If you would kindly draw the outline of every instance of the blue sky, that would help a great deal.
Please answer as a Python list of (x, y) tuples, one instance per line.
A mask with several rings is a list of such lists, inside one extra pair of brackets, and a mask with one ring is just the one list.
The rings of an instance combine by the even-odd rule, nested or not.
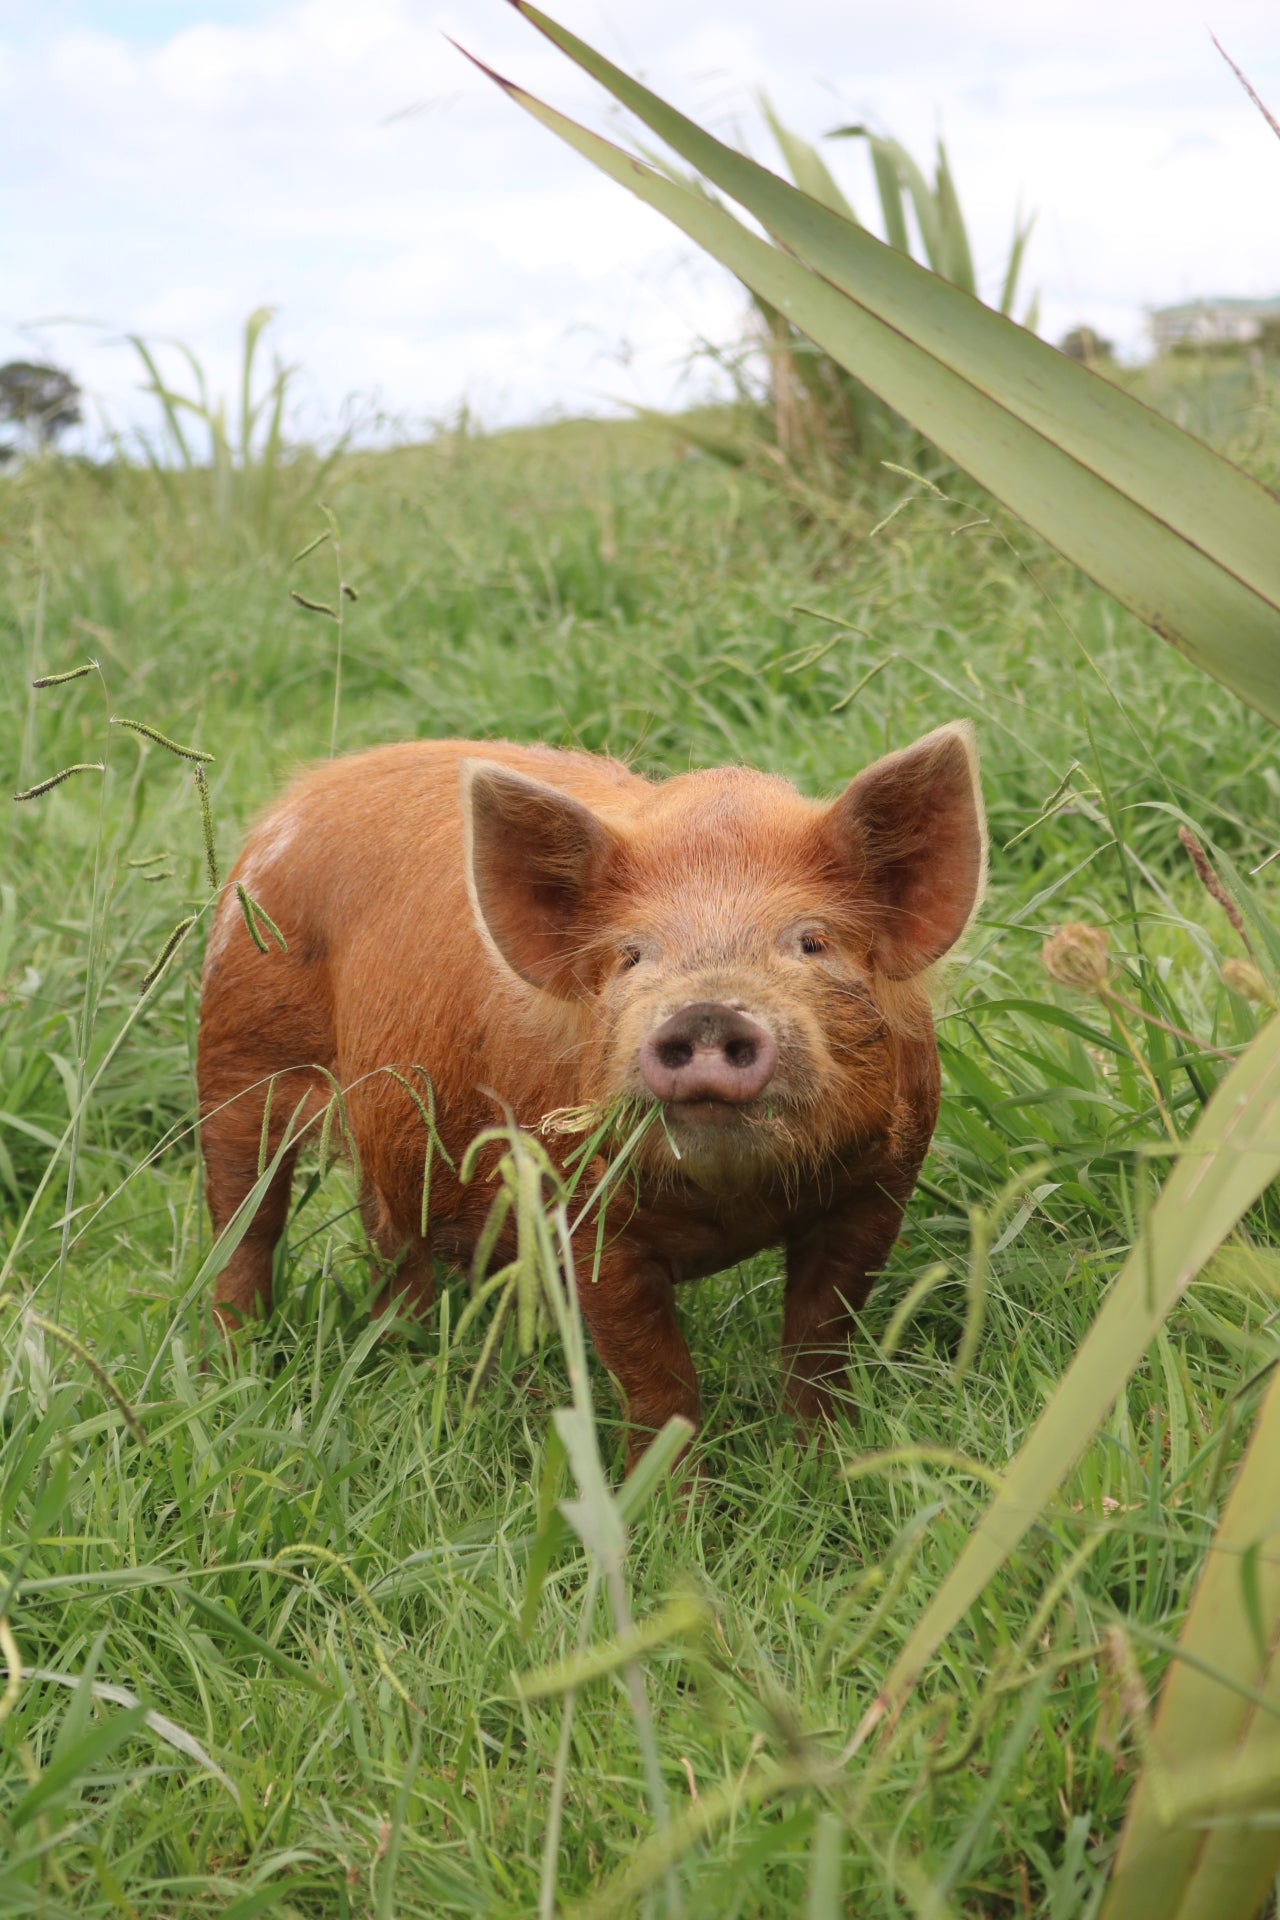
[(216, 21), (224, 25), (252, 23), (267, 11), (260, 0), (220, 0), (217, 5), (199, 4), (194, 0), (0, 0), (0, 33), (30, 45), (78, 28), (95, 30), (136, 43), (160, 43), (186, 27), (202, 21)]
[[(675, 404), (712, 378), (697, 340), (729, 341), (743, 324), (739, 291), (652, 215), (560, 148), (458, 58), (444, 32), (577, 115), (608, 125), (604, 102), (500, 0), (0, 0), (0, 358), (46, 354), (72, 367), (116, 425), (145, 421), (128, 332), (187, 344), (217, 390), (230, 388), (244, 316), (270, 303), (276, 349), (298, 367), (299, 426), (315, 432), (334, 425), (350, 395), (414, 428), (466, 404), (492, 422), (641, 402)], [(998, 284), (1018, 203), (1039, 211), (1027, 265), (1049, 338), (1084, 320), (1139, 351), (1145, 307), (1203, 293), (1280, 293), (1280, 146), (1210, 44), (1211, 25), (1274, 109), (1280, 108), (1280, 0), (965, 0), (866, 0), (576, 0), (560, 0), (558, 17), (703, 118), (766, 151), (753, 94), (763, 84), (794, 129), (813, 139), (838, 121), (869, 118), (925, 157), (943, 131), (988, 288)], [(855, 203), (870, 216), (875, 203), (859, 152), (846, 145), (829, 154)]]

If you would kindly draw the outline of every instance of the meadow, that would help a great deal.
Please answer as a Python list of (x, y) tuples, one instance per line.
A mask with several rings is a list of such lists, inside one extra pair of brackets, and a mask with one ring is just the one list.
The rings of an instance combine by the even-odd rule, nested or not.
[[(913, 438), (832, 486), (782, 485), (770, 460), (710, 458), (708, 422), (567, 423), (489, 438), (458, 426), (422, 446), (212, 474), (34, 460), (0, 480), (0, 740), (13, 792), (76, 763), (103, 763), (0, 815), (0, 1610), (9, 1683), (0, 1700), (0, 1912), (123, 1916), (398, 1915), (679, 1912), (708, 1916), (1091, 1916), (1096, 1914), (1157, 1690), (1278, 1343), (1280, 1211), (1265, 1199), (1189, 1290), (1076, 1470), (923, 1676), (910, 1713), (836, 1777), (829, 1769), (1093, 1320), (1145, 1217), (1171, 1152), (1263, 1018), (1280, 948), (1280, 863), (1249, 877), (1280, 840), (1280, 786), (1271, 727), (1139, 624)], [(877, 754), (961, 715), (977, 723), (993, 849), (986, 907), (938, 989), (943, 1117), (901, 1240), (865, 1311), (836, 1431), (820, 1448), (777, 1410), (778, 1257), (686, 1289), (682, 1307), (705, 1398), (694, 1497), (662, 1477), (626, 1504), (625, 1587), (649, 1717), (639, 1716), (589, 1555), (553, 1514), (571, 1481), (550, 1420), (573, 1386), (557, 1337), (524, 1354), (511, 1324), (473, 1406), (467, 1392), (487, 1335), (463, 1276), (441, 1274), (446, 1307), (423, 1328), (379, 1340), (349, 1174), (316, 1163), (298, 1180), (275, 1313), (231, 1354), (213, 1339), (201, 1269), (210, 1251), (192, 1125), (199, 958), (212, 895), (193, 766), (164, 742), (205, 751), (215, 851), (224, 876), (248, 822), (294, 767), (328, 752), (420, 735), (504, 736), (618, 753), (650, 773), (742, 760), (829, 794)], [(1145, 377), (1160, 403), (1277, 485), (1276, 387), (1254, 370), (1172, 367)], [(1089, 991), (1050, 977), (1040, 950), (1065, 922), (1107, 931), (1110, 969)], [(624, 1879), (665, 1803), (691, 1844), (645, 1888)], [(608, 1380), (592, 1366), (595, 1427), (607, 1474), (621, 1481), (623, 1438)], [(738, 1791), (761, 1754), (795, 1766), (791, 1792)], [(139, 990), (178, 925), (196, 915), (153, 990)], [(33, 690), (92, 659), (98, 671)], [(1199, 871), (1178, 828), (1209, 850)]]

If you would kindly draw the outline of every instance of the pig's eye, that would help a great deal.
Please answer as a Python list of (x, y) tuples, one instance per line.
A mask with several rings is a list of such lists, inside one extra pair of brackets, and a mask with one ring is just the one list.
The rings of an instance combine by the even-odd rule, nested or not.
[(800, 936), (799, 946), (802, 953), (806, 955), (818, 955), (828, 950), (828, 941), (823, 935), (813, 932), (806, 932)]
[(642, 950), (637, 946), (627, 946), (621, 950), (619, 958), (619, 971), (624, 972), (628, 971), (636, 966), (642, 958)]

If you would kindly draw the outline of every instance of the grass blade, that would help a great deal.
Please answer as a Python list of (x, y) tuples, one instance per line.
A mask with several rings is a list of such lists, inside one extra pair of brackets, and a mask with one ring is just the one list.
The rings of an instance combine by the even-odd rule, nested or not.
[(910, 247), (900, 173), (891, 155), (886, 152), (883, 141), (871, 139), (873, 169), (876, 179), (887, 243), (903, 254), (910, 254)]
[[(239, 1797), (234, 1783), (194, 1736), (166, 1716), (149, 1708), (145, 1713), (144, 1724), (161, 1740), (211, 1773), (226, 1789), (237, 1804)], [(109, 1702), (133, 1710), (142, 1704), (130, 1690), (116, 1684), (96, 1681), (89, 1682), (89, 1689), (95, 1699)], [(80, 1676), (37, 1667), (22, 1675), (24, 1681), (76, 1688), (80, 1683)]]
[(184, 467), (189, 471), (193, 470), (195, 462), (178, 416), (178, 408), (182, 404), (181, 397), (175, 394), (166, 386), (150, 348), (140, 335), (131, 334), (126, 336), (140, 358), (149, 377), (149, 382), (145, 390), (151, 392), (160, 403), (172, 443), (176, 448)]
[(762, 112), (797, 187), (848, 221), (858, 224), (852, 207), (821, 156), (813, 146), (796, 135), (779, 120), (766, 96), (761, 92), (759, 99)]
[(250, 314), (245, 325), (241, 365), (240, 432), (239, 458), (241, 466), (247, 469), (252, 463), (252, 436), (262, 401), (254, 404), (252, 394), (252, 375), (255, 356), (261, 333), (273, 318), (274, 308), (262, 305)]
[(1031, 214), (1024, 222), (1020, 217), (1015, 223), (1015, 230), (1000, 296), (999, 312), (1006, 317), (1011, 317), (1025, 251), (1035, 224), (1035, 215)]
[(977, 296), (976, 277), (971, 249), (961, 207), (943, 142), (938, 140), (935, 196), (937, 204), (946, 257), (945, 277), (970, 295)]
[(146, 1721), (146, 1709), (139, 1704), (90, 1727), (62, 1751), (57, 1753), (8, 1814), (8, 1824), (15, 1833), (60, 1799), (74, 1791), (112, 1751), (141, 1730)]
[(924, 252), (931, 268), (940, 275), (947, 272), (947, 254), (937, 204), (926, 177), (908, 150), (898, 141), (872, 133), (867, 127), (855, 126), (836, 129), (831, 137), (865, 138), (870, 146), (885, 223), (888, 244), (909, 257), (911, 252), (906, 223), (902, 189), (909, 192)]
[(690, 1597), (670, 1601), (650, 1617), (634, 1625), (626, 1632), (554, 1664), (516, 1676), (515, 1689), (518, 1697), (527, 1701), (567, 1693), (624, 1668), (645, 1654), (676, 1640), (686, 1639), (702, 1631), (708, 1613), (703, 1603)]

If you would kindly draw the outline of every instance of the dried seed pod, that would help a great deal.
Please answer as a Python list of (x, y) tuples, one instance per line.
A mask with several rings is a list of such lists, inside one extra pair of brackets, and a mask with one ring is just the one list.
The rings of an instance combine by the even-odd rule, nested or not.
[(1228, 988), (1251, 1002), (1263, 1004), (1275, 1004), (1275, 996), (1260, 970), (1251, 962), (1236, 958), (1229, 958), (1221, 967), (1221, 979)]
[(1214, 870), (1203, 847), (1185, 825), (1179, 827), (1178, 838), (1190, 858), (1200, 880), (1205, 889), (1222, 907), (1236, 932), (1245, 937), (1244, 925), (1239, 909), (1226, 891)]
[(1107, 989), (1109, 978), (1109, 936), (1106, 929), (1071, 921), (1053, 932), (1043, 943), (1040, 958), (1044, 969), (1056, 983), (1084, 992), (1101, 993)]

